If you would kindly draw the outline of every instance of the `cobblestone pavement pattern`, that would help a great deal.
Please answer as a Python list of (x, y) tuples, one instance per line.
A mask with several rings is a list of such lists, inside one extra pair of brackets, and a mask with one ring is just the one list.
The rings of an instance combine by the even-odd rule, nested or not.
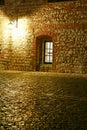
[(38, 72), (23, 72), (1, 71), (0, 74), (0, 130), (87, 130), (87, 75), (61, 74), (54, 73)]

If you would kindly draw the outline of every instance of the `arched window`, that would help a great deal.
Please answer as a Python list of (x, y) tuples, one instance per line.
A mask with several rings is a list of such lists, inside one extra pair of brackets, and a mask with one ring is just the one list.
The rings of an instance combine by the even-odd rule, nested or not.
[(4, 0), (0, 0), (0, 5), (4, 5), (5, 3), (5, 1)]

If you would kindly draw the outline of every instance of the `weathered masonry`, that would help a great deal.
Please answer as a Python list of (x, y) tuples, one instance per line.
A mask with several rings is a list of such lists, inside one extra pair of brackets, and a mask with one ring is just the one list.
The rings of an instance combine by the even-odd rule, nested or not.
[(36, 71), (53, 71), (63, 73), (87, 73), (87, 0), (37, 0), (39, 1), (33, 0), (0, 0), (0, 68), (1, 70), (5, 70)]

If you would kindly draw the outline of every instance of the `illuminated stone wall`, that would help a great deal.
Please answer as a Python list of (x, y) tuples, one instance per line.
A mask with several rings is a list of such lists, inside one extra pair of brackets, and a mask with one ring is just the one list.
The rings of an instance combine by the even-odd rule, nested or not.
[[(37, 1), (33, 0), (29, 3), (28, 0), (22, 1), (24, 0), (19, 0), (15, 3), (10, 3), (10, 0), (8, 0), (5, 6), (0, 7), (0, 23), (1, 27), (0, 32), (0, 69), (22, 70), (33, 71), (37, 70), (36, 69), (36, 38), (39, 36), (46, 35), (52, 37), (53, 45), (54, 43), (53, 58), (53, 62), (52, 66), (51, 71), (54, 71), (66, 73), (87, 73), (87, 4), (86, 0), (79, 0), (67, 2), (48, 3), (47, 0), (39, 0)], [(9, 30), (8, 26), (9, 20), (13, 21), (14, 28)], [(15, 24), (19, 24), (18, 25), (17, 29)], [(15, 22), (16, 19), (16, 23)], [(18, 19), (18, 23), (17, 22)]]

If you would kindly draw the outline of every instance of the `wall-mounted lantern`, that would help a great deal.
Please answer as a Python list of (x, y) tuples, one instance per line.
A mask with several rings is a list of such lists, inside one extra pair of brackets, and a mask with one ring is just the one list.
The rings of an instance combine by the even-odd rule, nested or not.
[(11, 31), (13, 28), (18, 28), (18, 19), (14, 20), (16, 21), (11, 21), (8, 23), (8, 27)]
[(12, 30), (13, 26), (13, 22), (10, 21), (8, 24), (9, 31), (10, 30)]

